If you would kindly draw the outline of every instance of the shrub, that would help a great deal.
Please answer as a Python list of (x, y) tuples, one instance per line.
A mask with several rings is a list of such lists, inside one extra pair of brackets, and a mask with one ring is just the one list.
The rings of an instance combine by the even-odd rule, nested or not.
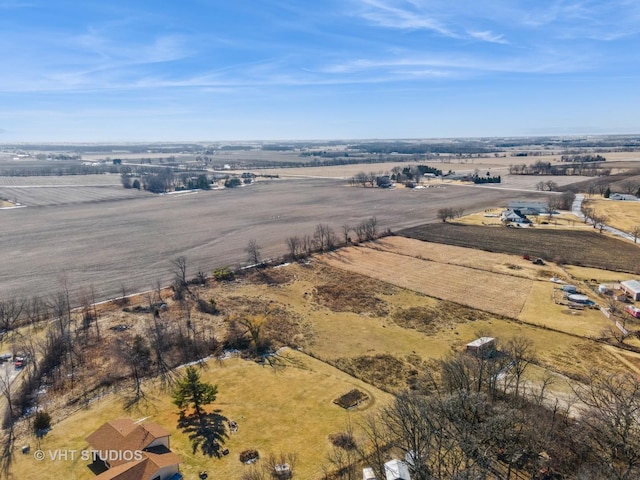
[(257, 450), (253, 449), (249, 449), (241, 452), (239, 457), (241, 462), (245, 463), (252, 463), (258, 460), (259, 458), (259, 453)]
[(35, 416), (33, 425), (34, 431), (37, 435), (50, 429), (51, 423), (51, 419), (50, 415), (46, 412), (42, 411), (38, 411)]
[(199, 311), (213, 315), (217, 314), (219, 312), (215, 299), (211, 298), (210, 297), (209, 301), (202, 299), (197, 299), (197, 304)]
[(219, 267), (221, 268), (216, 268), (213, 272), (213, 278), (217, 281), (228, 281), (233, 280), (234, 276), (234, 272), (228, 267)]
[(337, 447), (341, 448), (345, 450), (355, 450), (357, 446), (355, 440), (351, 434), (346, 432), (342, 432), (338, 433), (329, 435), (329, 439), (332, 444)]
[(236, 177), (228, 179), (227, 179), (224, 184), (225, 187), (228, 188), (234, 188), (240, 186), (242, 182), (241, 181), (239, 178), (234, 178)]

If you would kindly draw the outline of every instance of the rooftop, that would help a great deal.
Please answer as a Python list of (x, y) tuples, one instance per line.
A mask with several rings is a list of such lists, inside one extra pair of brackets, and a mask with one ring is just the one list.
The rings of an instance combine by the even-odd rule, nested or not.
[(634, 279), (621, 282), (621, 286), (622, 285), (634, 291), (636, 291), (640, 292), (640, 281)]
[(491, 337), (481, 337), (467, 344), (468, 347), (480, 347), (487, 344), (491, 343), (495, 341), (495, 338)]

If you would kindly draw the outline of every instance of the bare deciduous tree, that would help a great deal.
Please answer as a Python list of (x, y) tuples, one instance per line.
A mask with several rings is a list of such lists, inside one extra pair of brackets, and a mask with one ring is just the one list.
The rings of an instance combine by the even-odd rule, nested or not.
[(10, 332), (16, 326), (25, 306), (25, 302), (23, 299), (11, 298), (10, 300), (0, 301), (0, 331)]
[(347, 245), (350, 243), (349, 234), (352, 229), (350, 225), (346, 224), (343, 224), (342, 227), (342, 231), (344, 240), (344, 244)]
[(173, 271), (175, 280), (177, 285), (184, 288), (187, 284), (187, 260), (185, 256), (180, 256), (172, 260)]
[(533, 351), (533, 344), (531, 340), (525, 337), (520, 336), (509, 339), (505, 344), (505, 350), (511, 361), (508, 367), (507, 375), (512, 376), (515, 382), (514, 389), (514, 394), (517, 399), (520, 395), (520, 389), (524, 374), (527, 369), (535, 358)]
[(638, 188), (638, 183), (632, 179), (625, 179), (621, 184), (622, 190), (623, 188), (624, 193), (629, 194), (631, 194), (635, 192)]
[(325, 224), (317, 224), (313, 236), (316, 247), (320, 252), (328, 251), (334, 248), (337, 240), (335, 234), (329, 225)]
[(247, 254), (247, 261), (250, 265), (254, 266), (258, 266), (262, 264), (261, 250), (256, 240), (252, 238), (249, 242), (245, 250)]
[(286, 242), (292, 260), (296, 260), (301, 253), (302, 243), (300, 238), (296, 236), (292, 237), (287, 237)]
[(620, 375), (605, 374), (593, 371), (587, 385), (575, 387), (574, 392), (580, 401), (588, 407), (580, 419), (581, 428), (586, 429), (584, 440), (588, 443), (589, 453), (592, 458), (592, 463), (602, 478), (625, 480), (640, 478), (640, 426), (637, 415), (640, 410), (640, 383), (632, 374)]

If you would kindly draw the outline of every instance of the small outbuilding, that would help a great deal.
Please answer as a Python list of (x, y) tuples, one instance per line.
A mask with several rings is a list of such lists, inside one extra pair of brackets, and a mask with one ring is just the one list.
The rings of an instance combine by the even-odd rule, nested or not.
[(492, 337), (481, 337), (471, 342), (466, 345), (466, 351), (474, 354), (480, 356), (486, 356), (491, 354), (495, 349), (496, 339)]
[(394, 459), (384, 464), (385, 470), (386, 480), (410, 480), (410, 476), (408, 466), (405, 462), (400, 460)]
[(630, 194), (612, 193), (609, 198), (610, 200), (625, 201), (636, 201), (639, 199), (634, 195)]
[(363, 469), (363, 480), (376, 480), (375, 474), (372, 468), (368, 467), (364, 468)]
[(635, 301), (640, 300), (640, 281), (636, 280), (628, 280), (620, 283), (620, 287), (623, 292), (630, 297)]

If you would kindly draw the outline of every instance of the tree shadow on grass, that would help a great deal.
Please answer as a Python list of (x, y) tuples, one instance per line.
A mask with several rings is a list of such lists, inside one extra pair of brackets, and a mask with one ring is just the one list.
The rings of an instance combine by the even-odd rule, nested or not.
[(200, 416), (194, 414), (190, 415), (181, 415), (177, 426), (187, 435), (191, 442), (193, 454), (199, 450), (205, 455), (210, 457), (214, 456), (220, 458), (222, 455), (221, 446), (228, 437), (226, 427), (228, 419), (219, 413), (221, 411), (217, 410), (209, 413), (205, 413)]
[(269, 366), (276, 372), (281, 372), (287, 367), (291, 367), (308, 370), (303, 361), (288, 354), (285, 352), (279, 352), (281, 353), (263, 355), (260, 357), (259, 364)]

